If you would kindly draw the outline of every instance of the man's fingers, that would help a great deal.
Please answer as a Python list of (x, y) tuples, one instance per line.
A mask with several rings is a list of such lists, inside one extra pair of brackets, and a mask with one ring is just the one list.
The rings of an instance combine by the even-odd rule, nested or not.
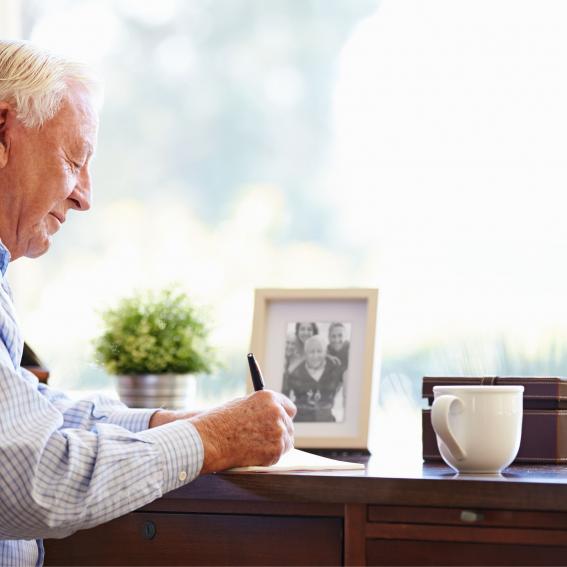
[(278, 446), (279, 456), (280, 456), (289, 451), (293, 446), (294, 439), (293, 430), (293, 425), (290, 418), (284, 414), (283, 424), (280, 424), (280, 434), (279, 438), (277, 442)]
[(296, 415), (297, 409), (294, 403), (286, 396), (281, 393), (270, 390), (264, 390), (260, 392), (255, 392), (250, 396), (270, 396), (273, 402), (279, 403), (284, 409), (287, 414), (292, 418)]
[(293, 447), (293, 436), (288, 436), (287, 438), (286, 436), (284, 452), (285, 453), (292, 449)]
[(285, 396), (281, 395), (280, 402), (289, 417), (292, 418), (296, 415), (297, 411), (297, 409), (295, 405), (290, 399)]
[(285, 413), (282, 417), (286, 429), (289, 436), (293, 438), (294, 434), (294, 426), (291, 417), (290, 417), (286, 414)]

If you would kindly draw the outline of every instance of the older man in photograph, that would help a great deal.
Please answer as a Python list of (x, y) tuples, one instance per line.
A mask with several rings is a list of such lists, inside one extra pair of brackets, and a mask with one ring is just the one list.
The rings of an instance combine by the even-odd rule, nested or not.
[[(292, 446), (294, 405), (283, 395), (268, 391), (259, 392), (199, 414), (166, 411), (129, 409), (119, 402), (100, 397), (76, 402), (44, 385), (20, 366), (23, 345), (6, 276), (9, 263), (23, 256), (34, 258), (45, 253), (71, 210), (86, 211), (91, 207), (91, 182), (89, 166), (95, 149), (98, 125), (96, 109), (99, 89), (86, 68), (25, 43), (0, 40), (0, 566), (43, 564), (42, 538), (64, 537), (78, 530), (94, 526), (136, 509), (204, 474), (237, 466), (271, 464)], [(81, 301), (80, 292), (68, 301)]]

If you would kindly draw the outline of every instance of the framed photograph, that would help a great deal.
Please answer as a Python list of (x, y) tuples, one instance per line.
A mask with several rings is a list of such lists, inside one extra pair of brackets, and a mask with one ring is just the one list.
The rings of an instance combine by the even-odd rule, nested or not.
[(296, 404), (298, 411), (295, 420), (295, 447), (317, 449), (368, 449), (368, 437), (371, 408), (376, 408), (378, 373), (373, 381), (378, 295), (378, 289), (257, 289), (255, 295), (254, 317), (251, 347), (263, 371), (266, 388), (284, 393)]

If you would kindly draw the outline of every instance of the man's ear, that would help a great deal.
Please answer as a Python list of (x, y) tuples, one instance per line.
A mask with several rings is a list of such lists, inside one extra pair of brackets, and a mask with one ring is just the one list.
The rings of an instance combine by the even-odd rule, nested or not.
[(10, 119), (12, 111), (11, 107), (8, 103), (0, 101), (0, 169), (5, 167), (8, 161), (8, 157), (10, 148), (9, 135), (9, 131)]

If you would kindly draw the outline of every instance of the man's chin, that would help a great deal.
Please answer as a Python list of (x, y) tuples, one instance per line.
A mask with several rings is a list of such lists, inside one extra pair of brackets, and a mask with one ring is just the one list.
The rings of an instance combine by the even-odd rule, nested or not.
[(28, 246), (25, 256), (29, 258), (36, 258), (46, 253), (49, 249), (51, 245), (52, 241), (52, 236), (47, 236), (39, 240), (35, 240), (31, 242)]

